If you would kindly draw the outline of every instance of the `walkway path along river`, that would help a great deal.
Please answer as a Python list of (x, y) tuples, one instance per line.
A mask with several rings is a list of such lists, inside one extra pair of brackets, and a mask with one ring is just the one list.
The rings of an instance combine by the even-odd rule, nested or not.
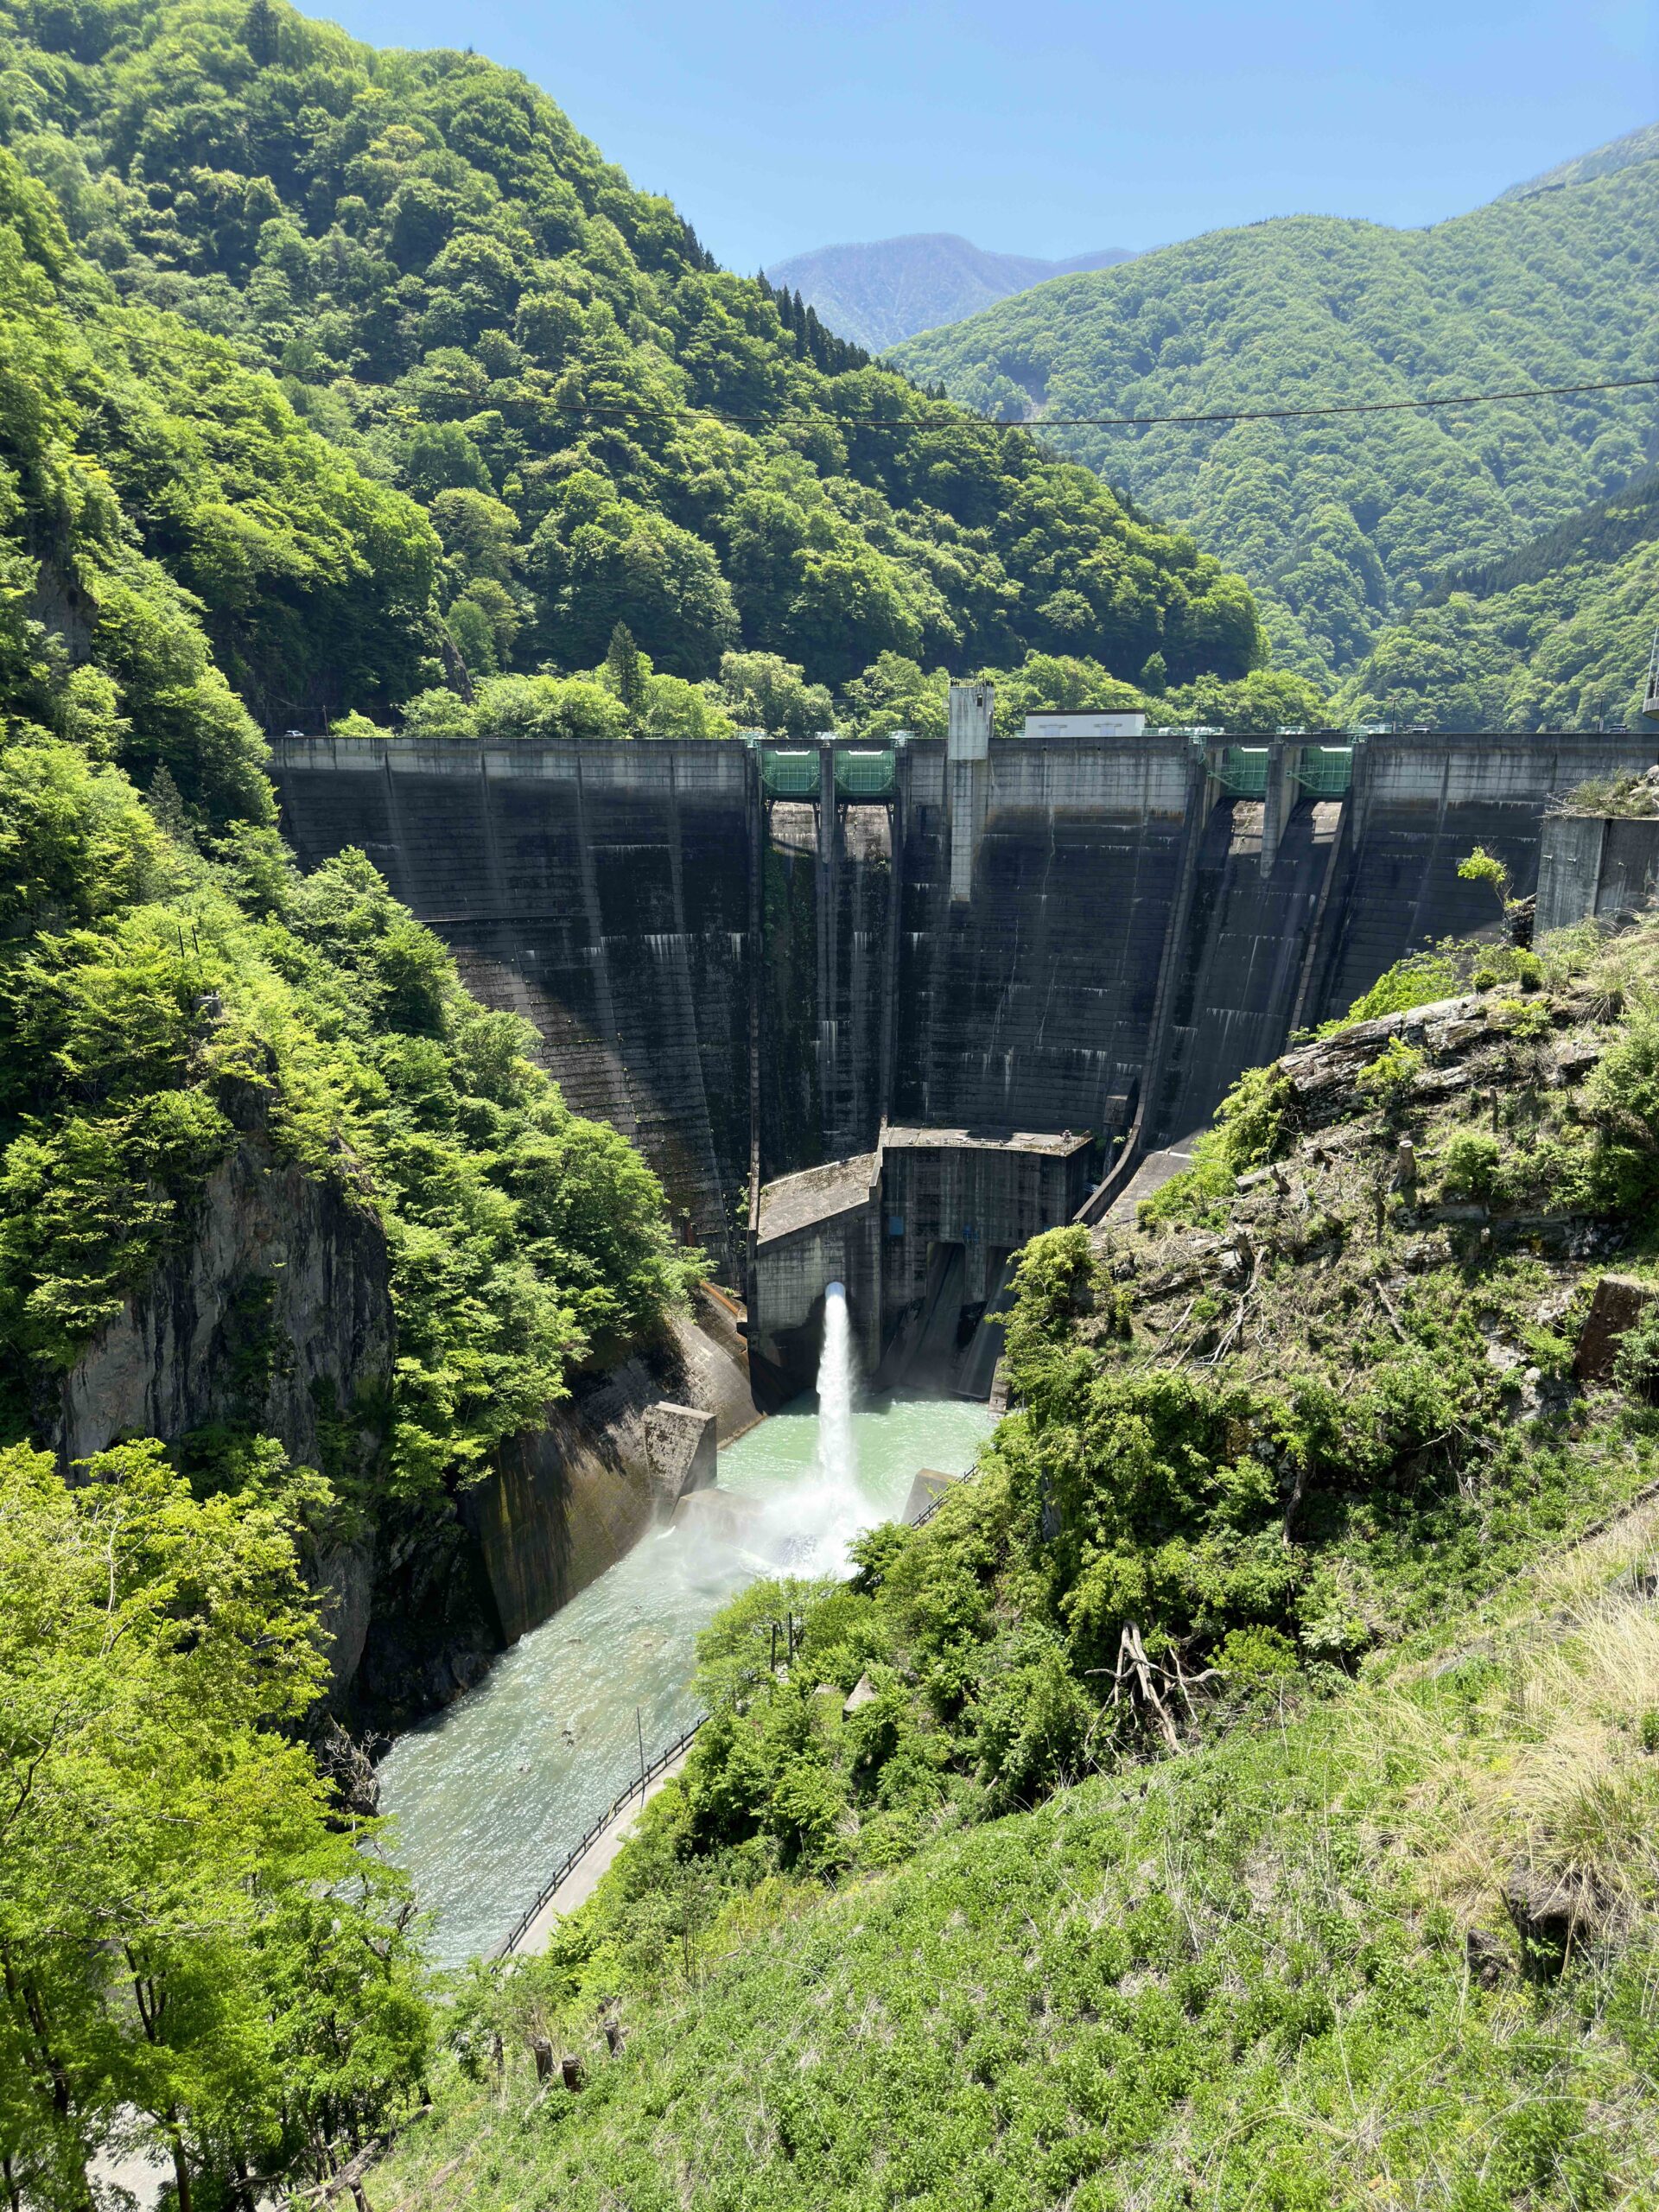
[[(692, 1688), (696, 1635), (722, 1603), (772, 1565), (738, 1545), (696, 1543), (674, 1528), (654, 1532), (562, 1611), (511, 1649), (474, 1690), (394, 1745), (379, 1768), (383, 1809), (392, 1818), (391, 1852), (414, 1878), (418, 1902), (431, 1916), (430, 1951), (449, 1966), (499, 1945), (566, 1855), (639, 1770), (641, 1744), (648, 1760), (678, 1737), (701, 1710)], [(899, 1514), (914, 1475), (924, 1465), (957, 1473), (969, 1465), (992, 1424), (987, 1407), (975, 1402), (894, 1396), (865, 1404), (854, 1414), (860, 1523)], [(766, 1421), (720, 1453), (720, 1483), (766, 1505), (768, 1526), (799, 1527), (798, 1572), (825, 1571), (811, 1556), (811, 1529), (841, 1503), (817, 1494), (816, 1403), (810, 1398)]]

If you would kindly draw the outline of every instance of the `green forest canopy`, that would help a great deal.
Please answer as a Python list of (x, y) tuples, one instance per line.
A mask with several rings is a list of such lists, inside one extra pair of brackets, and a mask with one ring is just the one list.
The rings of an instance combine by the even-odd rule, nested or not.
[[(1650, 160), (1531, 198), (1502, 201), (1421, 232), (1398, 232), (1357, 221), (1300, 215), (1207, 235), (1109, 270), (1057, 280), (896, 350), (902, 366), (1000, 416), (1154, 414), (1381, 401), (1651, 374), (1659, 331), (1659, 165)], [(1442, 571), (1501, 556), (1620, 486), (1659, 453), (1659, 397), (1650, 390), (1434, 412), (1051, 434), (1154, 512), (1176, 517), (1244, 573), (1258, 596), (1276, 656), (1324, 685), (1357, 666), (1387, 625), (1407, 613)]]
[[(620, 620), (660, 677), (711, 679), (729, 652), (775, 654), (813, 684), (842, 686), (891, 653), (922, 670), (1019, 666), (1032, 650), (1096, 662), (1121, 680), (1239, 679), (1264, 659), (1251, 596), (1191, 538), (1141, 519), (1088, 471), (962, 424), (955, 411), (832, 340), (764, 284), (717, 270), (670, 203), (634, 191), (525, 79), (468, 53), (378, 54), (268, 0), (207, 0), (149, 9), (124, 4), (1, 10), (0, 127), (23, 165), (52, 188), (77, 252), (75, 286), (103, 323), (156, 332), (158, 309), (189, 326), (180, 364), (148, 357), (221, 480), (210, 511), (175, 516), (168, 497), (133, 500), (139, 537), (206, 601), (208, 635), (261, 719), (395, 709), (413, 694), (514, 671), (568, 677), (602, 661)], [(338, 543), (293, 539), (287, 481), (257, 470), (244, 444), (251, 416), (287, 453), (298, 421), (321, 434), (315, 461), (362, 509)], [(324, 576), (346, 580), (355, 562), (398, 586), (360, 629), (341, 601), (272, 635), (256, 613), (268, 586), (289, 602)], [(815, 419), (758, 435), (698, 410), (930, 418), (913, 435)], [(216, 406), (217, 364), (269, 372), (233, 410)]]
[(1337, 694), (1336, 711), (1347, 720), (1444, 728), (1557, 728), (1639, 726), (1650, 639), (1659, 604), (1659, 480), (1650, 474), (1510, 553), (1444, 579), (1399, 620), (1383, 629)]

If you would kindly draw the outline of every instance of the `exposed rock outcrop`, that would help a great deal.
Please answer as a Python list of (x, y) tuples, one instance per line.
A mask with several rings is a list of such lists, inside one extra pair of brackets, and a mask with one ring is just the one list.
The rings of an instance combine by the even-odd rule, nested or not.
[(385, 1235), (372, 1216), (277, 1154), (265, 1131), (247, 1131), (207, 1183), (193, 1244), (167, 1262), (99, 1334), (63, 1382), (55, 1446), (67, 1465), (130, 1434), (178, 1439), (210, 1423), (235, 1420), (280, 1439), (296, 1464), (336, 1465), (345, 1428), (359, 1467), (371, 1465), (382, 1440), (367, 1410), (390, 1379), (395, 1339)]
[[(256, 1102), (245, 1102), (240, 1137), (202, 1191), (193, 1242), (168, 1260), (99, 1332), (61, 1382), (53, 1443), (65, 1471), (125, 1436), (156, 1436), (176, 1445), (215, 1425), (231, 1424), (280, 1440), (291, 1461), (342, 1477), (370, 1477), (384, 1446), (382, 1423), (396, 1341), (385, 1233), (368, 1210), (277, 1153)], [(373, 1531), (330, 1547), (309, 1564), (329, 1639), (334, 1697), (346, 1694), (358, 1672), (369, 1630), (375, 1573)]]
[(1612, 1378), (1619, 1350), (1626, 1335), (1659, 1297), (1659, 1284), (1622, 1274), (1608, 1273), (1598, 1281), (1579, 1340), (1574, 1360), (1574, 1373), (1580, 1381), (1605, 1381)]

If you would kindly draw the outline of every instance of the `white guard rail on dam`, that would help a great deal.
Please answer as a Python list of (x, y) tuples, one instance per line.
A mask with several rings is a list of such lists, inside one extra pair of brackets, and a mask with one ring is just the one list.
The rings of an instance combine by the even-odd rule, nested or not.
[(596, 1843), (635, 1800), (643, 1798), (650, 1785), (683, 1754), (709, 1717), (702, 1714), (671, 1745), (658, 1754), (615, 1799), (610, 1807), (566, 1856), (529, 1907), (521, 1915), (508, 1935), (497, 1945), (494, 1955), (499, 1959), (511, 1955), (550, 1901)]

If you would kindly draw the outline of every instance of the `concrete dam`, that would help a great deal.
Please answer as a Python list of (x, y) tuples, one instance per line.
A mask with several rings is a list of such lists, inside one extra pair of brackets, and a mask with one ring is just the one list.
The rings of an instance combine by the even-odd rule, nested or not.
[(811, 1380), (827, 1280), (844, 1281), (867, 1372), (985, 1393), (990, 1330), (1013, 1251), (1030, 1236), (1099, 1204), (1143, 1151), (1201, 1127), (1242, 1071), (1275, 1056), (1291, 1032), (1344, 1009), (1397, 957), (1493, 921), (1491, 888), (1459, 879), (1456, 864), (1478, 843), (1503, 860), (1521, 895), (1537, 887), (1546, 802), (1585, 781), (1651, 766), (1659, 744), (1649, 732), (1248, 736), (1113, 732), (1109, 717), (1035, 717), (1025, 735), (996, 738), (990, 686), (953, 684), (944, 740), (622, 743), (283, 738), (273, 748), (287, 835), (308, 868), (348, 846), (363, 849), (411, 910), (445, 939), (477, 995), (527, 1017), (571, 1108), (613, 1122), (652, 1160), (680, 1228), (747, 1296), (751, 1376), (762, 1400), (781, 1400)]

